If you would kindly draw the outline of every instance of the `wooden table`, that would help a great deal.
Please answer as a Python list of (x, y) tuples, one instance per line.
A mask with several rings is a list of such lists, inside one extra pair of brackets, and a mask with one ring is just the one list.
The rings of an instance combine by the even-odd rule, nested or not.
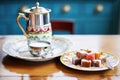
[[(115, 70), (110, 70), (100, 71), (92, 72), (76, 70), (69, 68), (65, 66), (60, 62), (59, 57), (56, 58), (49, 61), (41, 62), (34, 62), (26, 61), (14, 58), (7, 55), (2, 51), (2, 46), (5, 41), (8, 40), (12, 39), (17, 36), (21, 36), (19, 35), (14, 36), (10, 35), (12, 36), (0, 36), (0, 80), (120, 80), (120, 64), (113, 69)], [(110, 52), (116, 55), (120, 56), (120, 35), (54, 35), (58, 37), (63, 37), (68, 39), (72, 42), (71, 46), (70, 51), (72, 50), (83, 49), (87, 49), (100, 50), (106, 52)]]

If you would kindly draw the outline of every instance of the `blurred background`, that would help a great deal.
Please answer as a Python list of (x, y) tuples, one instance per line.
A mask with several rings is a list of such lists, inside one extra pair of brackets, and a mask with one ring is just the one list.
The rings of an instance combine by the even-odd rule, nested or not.
[[(46, 8), (50, 8), (52, 10), (50, 14), (50, 19), (53, 20), (70, 20), (74, 22), (74, 33), (77, 34), (119, 34), (120, 32), (120, 28), (119, 30), (120, 24), (119, 25), (120, 21), (120, 0), (37, 0), (40, 4), (40, 6), (42, 6)], [(0, 3), (0, 35), (2, 35), (23, 34), (21, 30), (19, 28), (16, 22), (16, 17), (18, 13), (18, 12), (22, 12), (23, 9), (30, 8), (34, 6), (35, 6), (36, 0), (2, 0)], [(21, 19), (21, 22), (25, 29), (26, 25), (26, 21), (23, 19)]]

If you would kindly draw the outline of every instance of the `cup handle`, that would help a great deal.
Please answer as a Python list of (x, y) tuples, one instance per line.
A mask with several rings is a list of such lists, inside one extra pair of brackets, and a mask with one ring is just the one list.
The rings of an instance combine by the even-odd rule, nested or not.
[(29, 20), (29, 18), (28, 18), (22, 13), (18, 13), (18, 15), (16, 19), (17, 23), (19, 27), (22, 31), (25, 36), (27, 37), (28, 36), (24, 29), (20, 23), (19, 19), (22, 17), (26, 20)]

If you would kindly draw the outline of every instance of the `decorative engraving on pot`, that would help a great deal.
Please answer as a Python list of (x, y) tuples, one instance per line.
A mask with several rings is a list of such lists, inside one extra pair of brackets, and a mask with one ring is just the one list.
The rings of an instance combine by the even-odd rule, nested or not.
[[(31, 28), (31, 30), (29, 29), (27, 30), (27, 33), (28, 33), (28, 38), (29, 40), (37, 40), (37, 41), (47, 41), (51, 43), (51, 40), (52, 40), (52, 31), (50, 26), (52, 26), (50, 24), (47, 24), (48, 25), (42, 26), (42, 27), (38, 28), (38, 30), (37, 29), (33, 29), (31, 27), (27, 27), (27, 28)], [(29, 30), (29, 31), (28, 31)]]

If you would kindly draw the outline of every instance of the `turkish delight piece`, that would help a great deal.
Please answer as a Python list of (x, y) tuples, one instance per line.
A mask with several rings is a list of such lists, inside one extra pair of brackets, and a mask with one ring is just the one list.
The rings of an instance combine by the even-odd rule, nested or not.
[(88, 60), (94, 60), (95, 58), (95, 54), (93, 53), (87, 53), (86, 58)]
[(83, 59), (81, 61), (81, 66), (84, 67), (91, 67), (91, 60)]
[(80, 52), (76, 52), (76, 56), (81, 59), (87, 58), (86, 57), (87, 52), (85, 51), (78, 51)]
[(97, 67), (101, 67), (101, 60), (96, 59), (92, 61), (92, 66)]
[(76, 65), (80, 65), (81, 63), (81, 59), (77, 57), (73, 57), (72, 60), (72, 64)]

